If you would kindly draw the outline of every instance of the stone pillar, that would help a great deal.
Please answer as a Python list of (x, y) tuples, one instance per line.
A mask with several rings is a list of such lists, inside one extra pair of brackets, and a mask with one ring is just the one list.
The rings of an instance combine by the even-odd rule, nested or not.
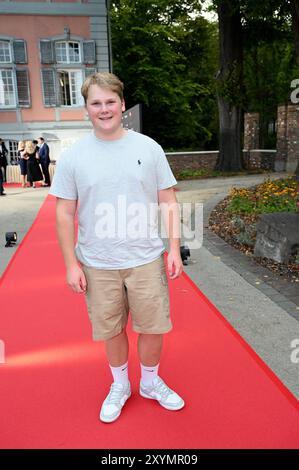
[(299, 106), (295, 104), (284, 104), (278, 106), (277, 115), (277, 153), (275, 163), (275, 171), (282, 171), (295, 172), (299, 156)]
[(254, 167), (255, 163), (253, 165), (251, 159), (252, 161), (251, 151), (259, 148), (260, 127), (259, 120), (259, 113), (249, 112), (251, 113), (245, 113), (244, 118), (244, 139), (243, 162), (245, 169), (252, 169), (252, 164)]
[(299, 106), (295, 104), (288, 104), (288, 131), (287, 150), (287, 154), (286, 171), (295, 173), (299, 157)]
[(259, 113), (255, 113), (245, 113), (244, 118), (244, 150), (249, 151), (255, 149), (259, 149), (260, 126), (259, 121)]
[(277, 152), (275, 162), (275, 171), (285, 171), (286, 167), (287, 155), (288, 148), (287, 143), (287, 122), (288, 108), (286, 104), (278, 105), (277, 112), (277, 142), (276, 146)]

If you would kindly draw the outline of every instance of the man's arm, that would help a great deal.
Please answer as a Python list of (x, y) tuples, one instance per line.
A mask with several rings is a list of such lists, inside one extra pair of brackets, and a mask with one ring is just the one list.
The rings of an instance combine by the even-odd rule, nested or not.
[(173, 187), (162, 190), (158, 191), (158, 199), (162, 214), (169, 242), (169, 250), (167, 262), (170, 279), (175, 279), (183, 272), (183, 265), (180, 253), (180, 211)]
[(65, 262), (67, 278), (67, 282), (74, 292), (81, 293), (86, 292), (86, 280), (83, 272), (77, 261), (75, 253), (75, 223), (74, 221), (77, 204), (77, 200), (68, 200), (60, 198), (57, 198), (56, 211), (56, 227), (59, 244)]

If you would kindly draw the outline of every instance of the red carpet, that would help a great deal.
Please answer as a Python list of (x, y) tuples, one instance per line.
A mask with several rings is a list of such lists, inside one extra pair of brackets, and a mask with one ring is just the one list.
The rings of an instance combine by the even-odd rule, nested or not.
[[(20, 183), (5, 183), (7, 182), (3, 183), (4, 188), (21, 188), (22, 186), (22, 184)], [(36, 187), (41, 187), (42, 185), (42, 183), (38, 182), (36, 182)], [(29, 187), (29, 183), (27, 183), (27, 187)]]
[(145, 400), (137, 394), (139, 366), (136, 354), (136, 334), (131, 332), (130, 373), (134, 393), (127, 403), (119, 420), (109, 426), (98, 421), (99, 407), (107, 392), (111, 382), (111, 376), (106, 364), (102, 343), (93, 343), (90, 338), (90, 328), (83, 297), (73, 294), (65, 285), (63, 262), (56, 241), (54, 223), (55, 198), (49, 196), (40, 211), (35, 222), (19, 248), (3, 277), (0, 286), (1, 305), (0, 336), (6, 347), (6, 363), (0, 365), (1, 398), (0, 403), (0, 448), (270, 448), (299, 448), (298, 402), (186, 276), (170, 283), (174, 331), (165, 336), (165, 347), (160, 372), (162, 377), (185, 398), (186, 408), (178, 412), (165, 411), (154, 401)]

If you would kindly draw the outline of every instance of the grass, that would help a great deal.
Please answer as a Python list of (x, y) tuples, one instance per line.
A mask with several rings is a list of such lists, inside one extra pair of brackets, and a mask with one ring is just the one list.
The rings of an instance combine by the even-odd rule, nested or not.
[(188, 169), (182, 170), (176, 173), (175, 176), (178, 180), (199, 179), (202, 178), (225, 177), (236, 176), (241, 176), (253, 174), (260, 174), (269, 173), (269, 171), (260, 169), (252, 170), (244, 170), (232, 172), (227, 172), (208, 169), (204, 168), (202, 169)]

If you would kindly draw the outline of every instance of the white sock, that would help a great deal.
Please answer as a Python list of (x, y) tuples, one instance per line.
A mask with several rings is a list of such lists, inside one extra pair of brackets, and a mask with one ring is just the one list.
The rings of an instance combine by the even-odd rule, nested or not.
[(140, 363), (141, 369), (141, 380), (144, 385), (151, 385), (155, 377), (156, 378), (158, 376), (158, 372), (159, 364), (158, 364), (155, 366), (144, 366), (144, 365)]
[(110, 365), (111, 372), (113, 376), (114, 382), (120, 383), (124, 385), (125, 385), (129, 382), (128, 375), (128, 362), (127, 362), (121, 366), (117, 367), (113, 367)]

